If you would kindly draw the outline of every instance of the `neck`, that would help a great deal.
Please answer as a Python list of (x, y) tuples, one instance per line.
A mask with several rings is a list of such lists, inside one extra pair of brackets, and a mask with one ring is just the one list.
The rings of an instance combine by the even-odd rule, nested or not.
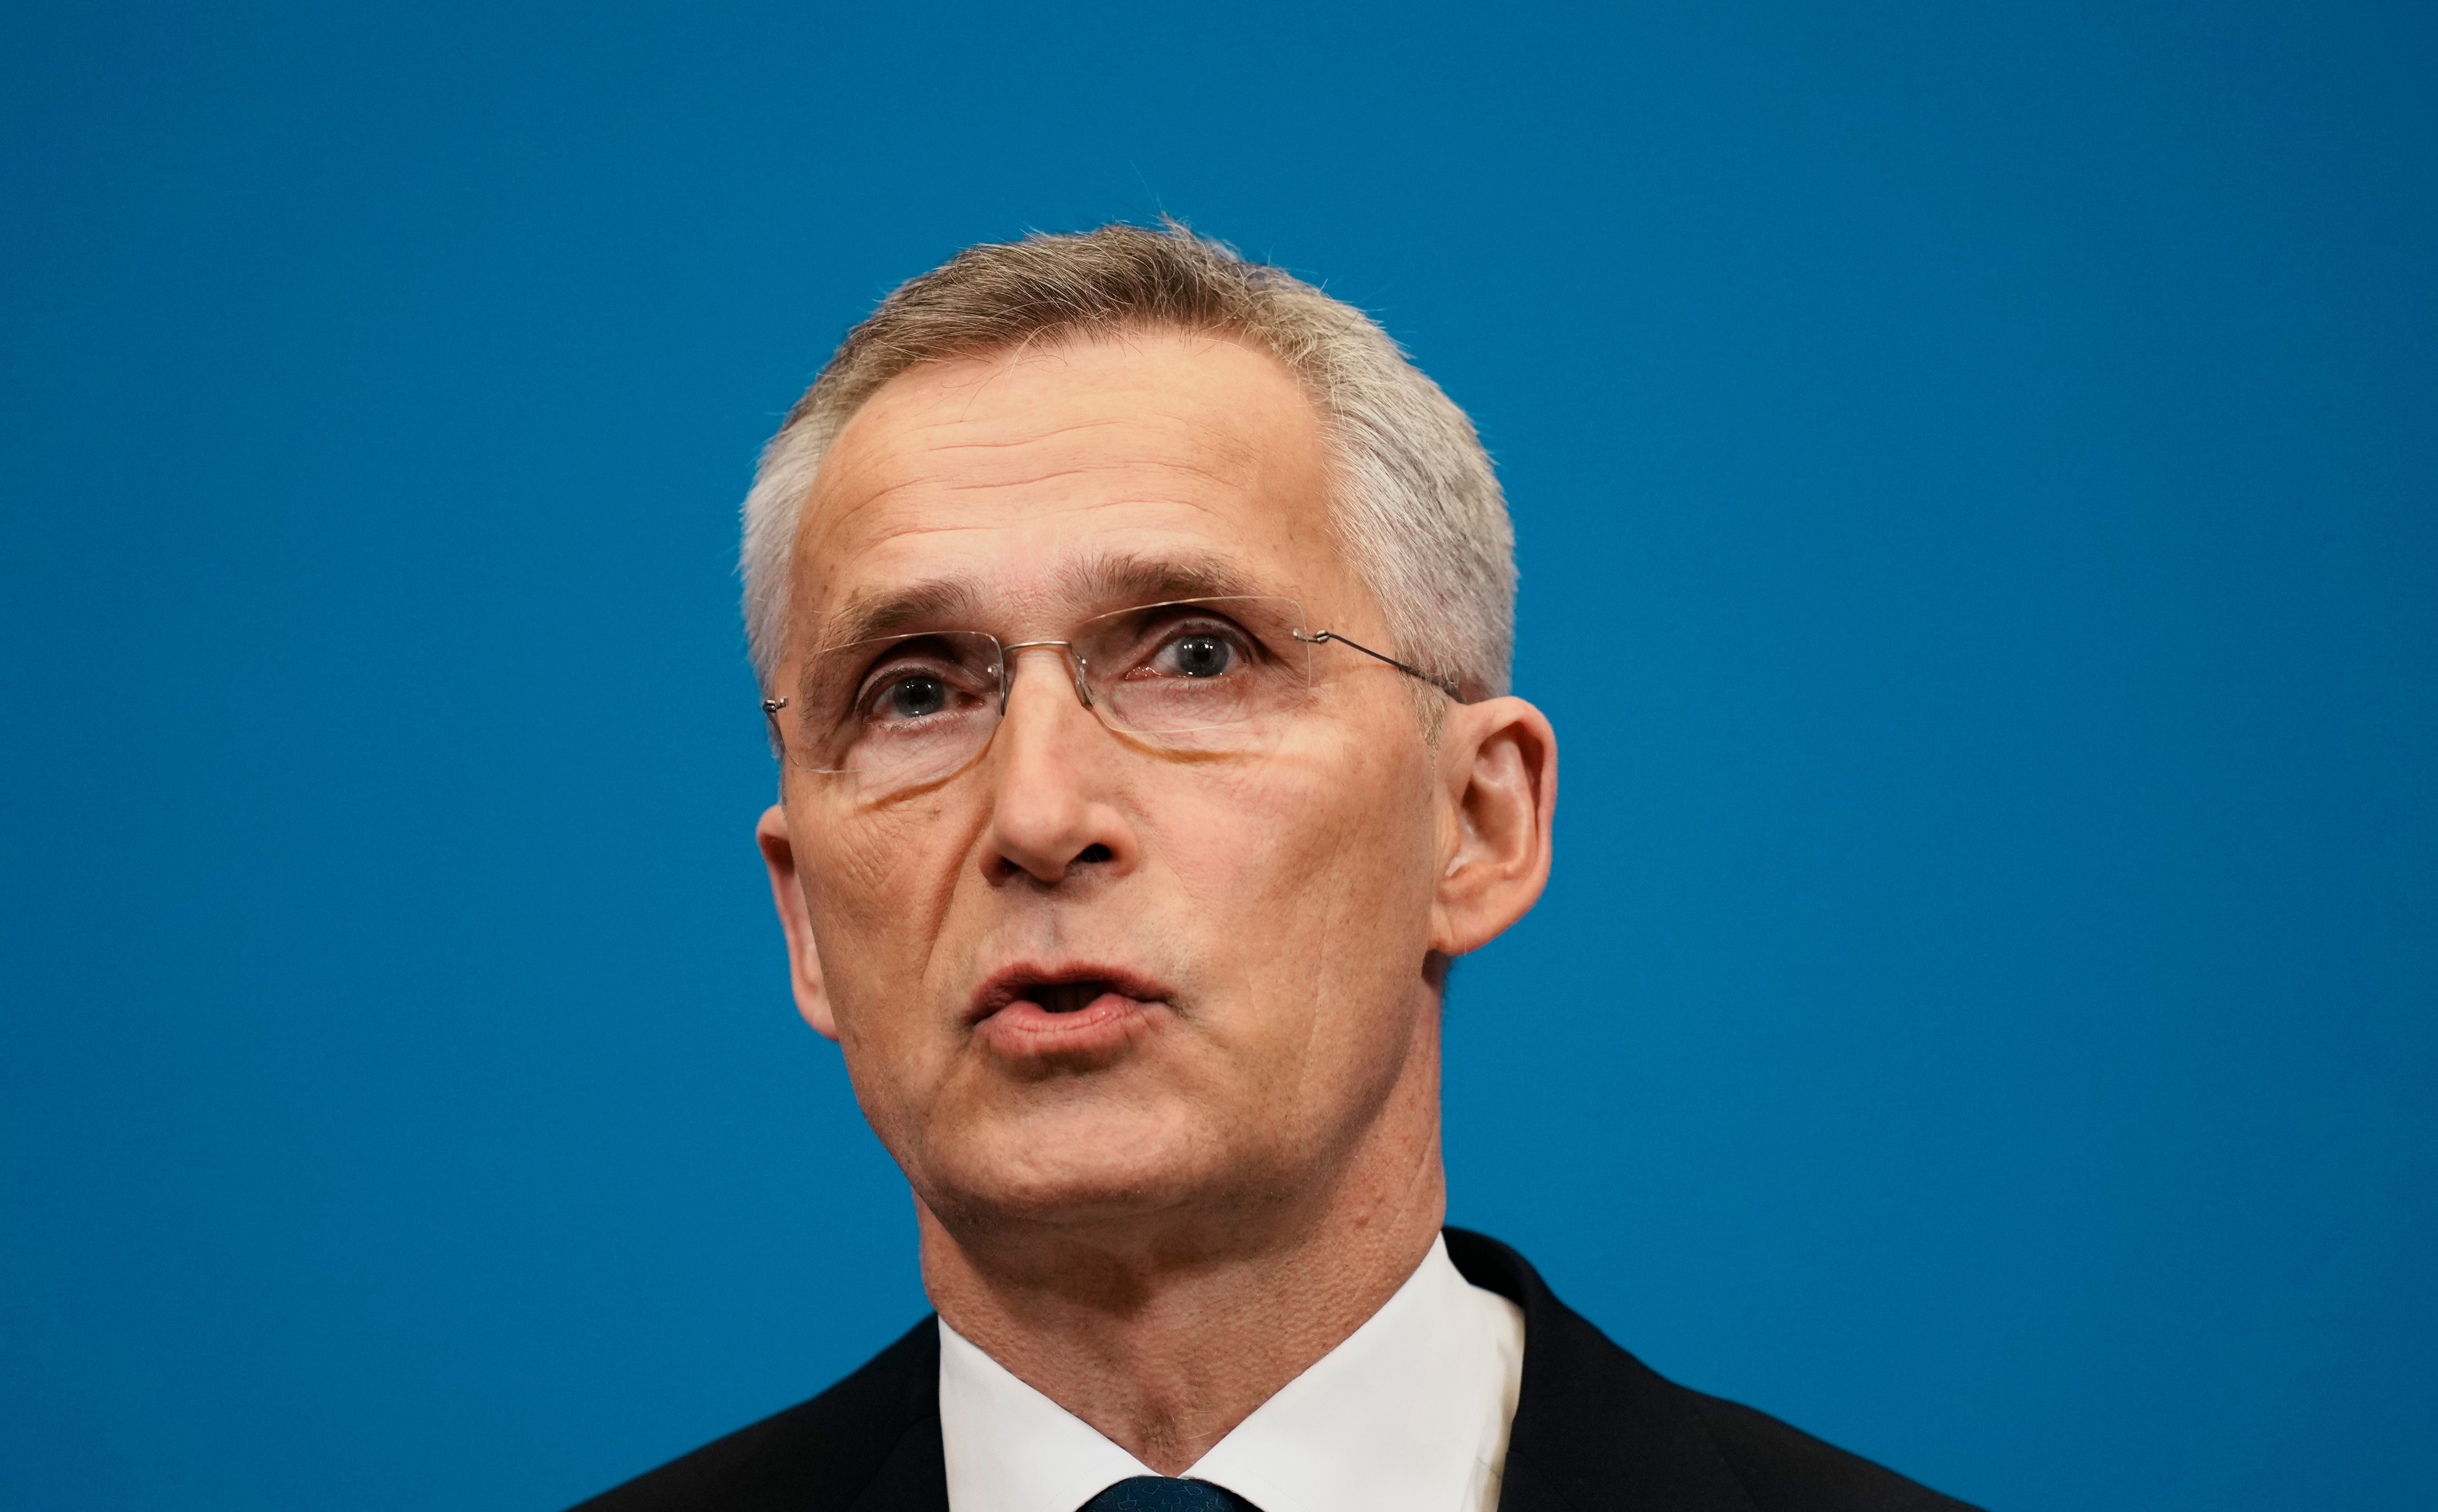
[(1073, 1229), (948, 1226), (917, 1198), (926, 1287), (945, 1320), (1008, 1369), (1161, 1474), (1179, 1475), (1270, 1397), (1355, 1331), (1414, 1272), (1437, 1237), (1446, 1209), (1434, 1057), (1423, 1075), (1406, 1078), (1325, 1187), (1254, 1219), (1242, 1207)]

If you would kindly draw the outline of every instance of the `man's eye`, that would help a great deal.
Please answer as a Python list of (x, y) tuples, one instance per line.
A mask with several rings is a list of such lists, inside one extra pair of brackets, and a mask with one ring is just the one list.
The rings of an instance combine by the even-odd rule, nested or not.
[(1241, 655), (1237, 646), (1216, 634), (1195, 633), (1179, 637), (1164, 645), (1158, 660), (1162, 674), (1196, 678), (1216, 677), (1233, 669)]
[(915, 719), (937, 713), (946, 708), (949, 700), (948, 683), (933, 673), (908, 673), (892, 678), (877, 690), (870, 705), (877, 717), (884, 719)]

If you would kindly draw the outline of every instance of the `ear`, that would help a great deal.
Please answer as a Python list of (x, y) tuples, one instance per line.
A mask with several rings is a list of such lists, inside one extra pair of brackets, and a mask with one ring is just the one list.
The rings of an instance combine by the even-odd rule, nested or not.
[(799, 1012), (813, 1029), (835, 1042), (839, 1037), (810, 923), (785, 807), (775, 804), (766, 811), (756, 825), (756, 839), (768, 871), (775, 905), (787, 947), (793, 990)]
[(1433, 915), (1431, 949), (1451, 958), (1477, 949), (1516, 923), (1540, 896), (1549, 876), (1557, 768), (1555, 731), (1540, 710), (1521, 698), (1500, 697), (1449, 708), (1441, 740), (1442, 779), (1453, 822)]

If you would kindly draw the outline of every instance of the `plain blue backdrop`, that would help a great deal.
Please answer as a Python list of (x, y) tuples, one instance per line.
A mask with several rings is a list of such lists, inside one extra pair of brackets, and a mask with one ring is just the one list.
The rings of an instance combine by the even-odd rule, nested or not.
[(1518, 686), (1555, 716), (1565, 758), (1557, 876), (1538, 913), (1458, 972), (1448, 1031), (1454, 1216), (1522, 1245), (1564, 1296), (1656, 1366), (2005, 1510), (2426, 1506), (2438, 1411), (2438, 26), (2410, 5), (966, 6), (14, 4), (0, 34), (1, 805), (7, 843), (0, 1098), (0, 1503), (29, 1508), (554, 1508), (816, 1390), (921, 1314), (908, 1201), (824, 1045), (794, 1018), (749, 826), (773, 786), (733, 609), (733, 519), (757, 447), (846, 325), (889, 287), (971, 241), (1172, 212), (1374, 310), (1479, 421), (1511, 492), (1523, 574)]

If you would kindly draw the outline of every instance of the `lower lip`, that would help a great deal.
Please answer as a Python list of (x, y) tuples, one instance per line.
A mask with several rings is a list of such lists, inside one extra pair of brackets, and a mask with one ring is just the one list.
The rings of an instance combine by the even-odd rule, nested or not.
[(1090, 1003), (1071, 1011), (1054, 1012), (1029, 999), (1013, 1002), (979, 1023), (977, 1036), (1002, 1053), (1023, 1056), (1087, 1052), (1116, 1046), (1129, 1037), (1148, 1013), (1161, 1005), (1105, 992)]

